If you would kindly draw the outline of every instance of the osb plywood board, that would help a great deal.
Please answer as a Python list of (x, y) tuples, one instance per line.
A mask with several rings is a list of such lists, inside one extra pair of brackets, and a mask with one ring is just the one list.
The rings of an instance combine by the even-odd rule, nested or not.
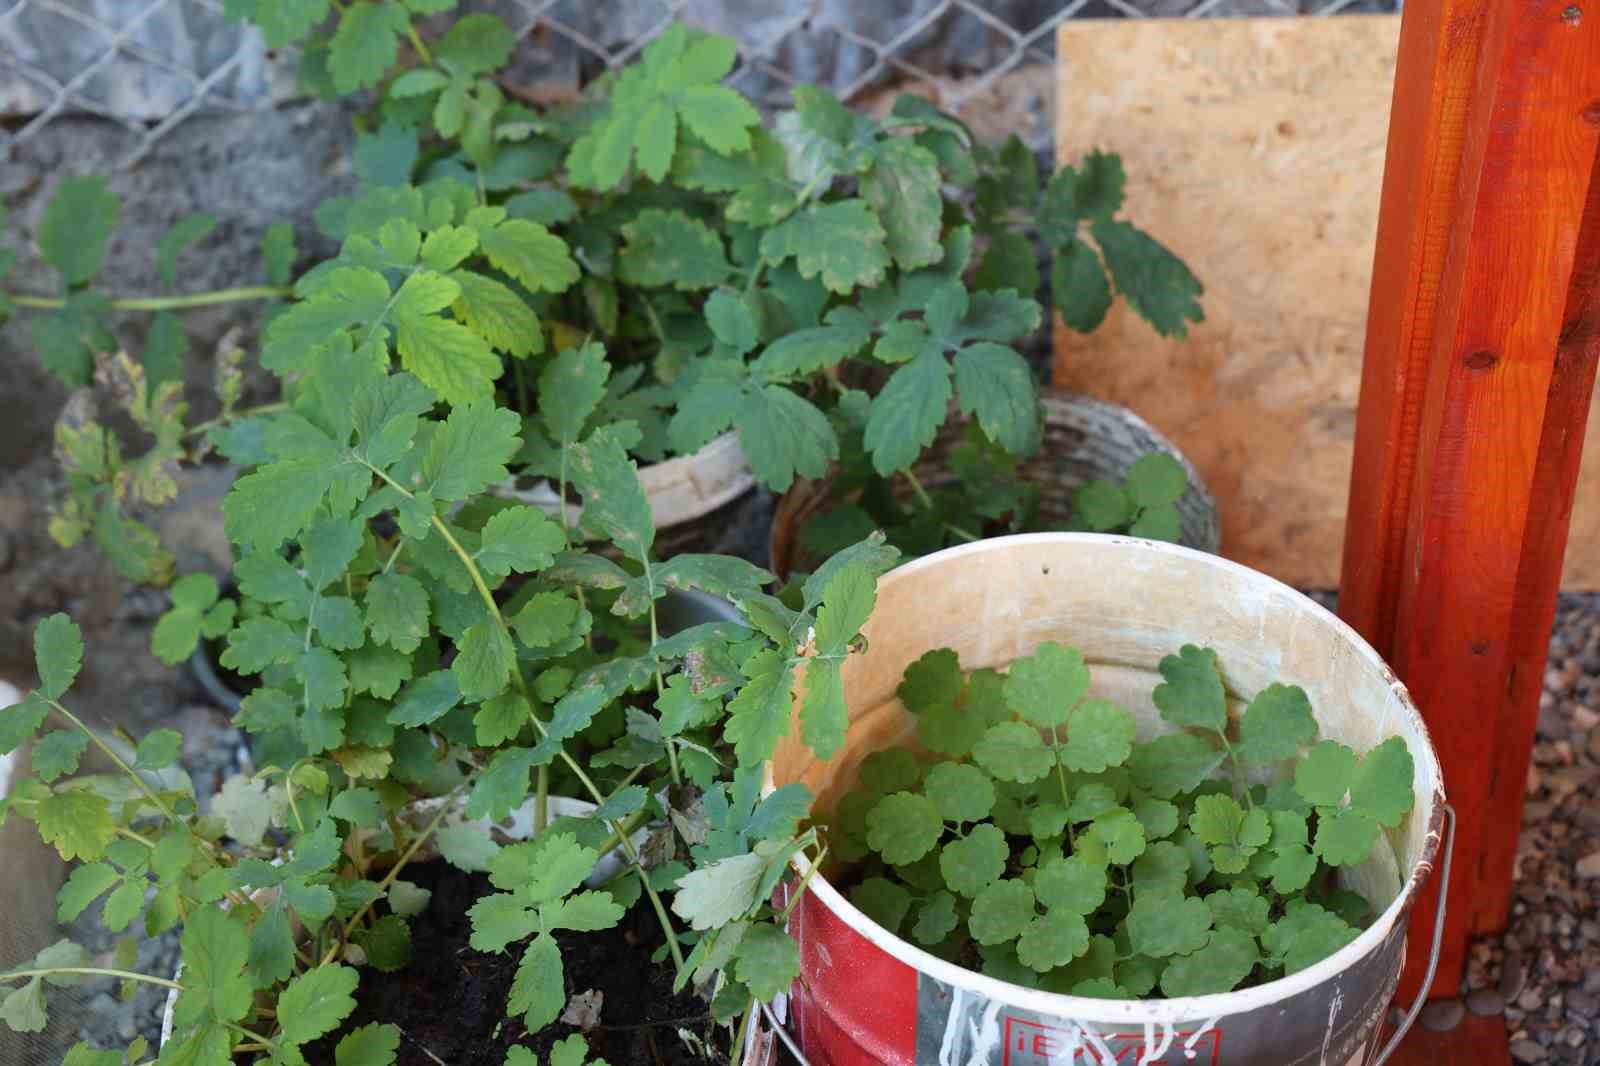
[[(1195, 463), (1220, 503), (1224, 554), (1304, 588), (1337, 586), (1380, 188), (1399, 30), (1399, 16), (1343, 16), (1335, 18), (1066, 22), (1059, 33), (1057, 146), (1065, 163), (1096, 146), (1122, 154), (1128, 174), (1127, 215), (1181, 255), (1205, 284), (1205, 321), (1181, 341), (1165, 341), (1121, 306), (1088, 338), (1058, 327), (1055, 382), (1130, 406), (1173, 439)], [(1600, 588), (1600, 428), (1592, 415), (1563, 583), (1570, 588)]]

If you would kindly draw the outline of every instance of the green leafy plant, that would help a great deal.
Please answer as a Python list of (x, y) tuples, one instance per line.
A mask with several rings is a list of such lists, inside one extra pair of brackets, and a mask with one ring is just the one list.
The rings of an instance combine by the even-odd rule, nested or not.
[(1178, 541), (1182, 531), (1177, 504), (1189, 488), (1183, 464), (1166, 453), (1148, 453), (1133, 463), (1121, 485), (1107, 478), (1088, 482), (1074, 491), (1071, 515), (1057, 517), (1040, 512), (1041, 487), (1019, 457), (992, 441), (977, 424), (969, 424), (938, 466), (923, 460), (923, 474), (911, 468), (892, 479), (878, 476), (864, 450), (851, 445), (860, 435), (844, 422), (840, 436), (847, 443), (834, 475), (811, 490), (825, 493), (825, 501), (809, 513), (797, 530), (803, 557), (791, 562), (800, 569), (879, 528), (906, 557), (917, 556), (989, 536), (1053, 530), (1123, 533), (1155, 540)]
[(949, 648), (929, 652), (909, 667), (898, 692), (931, 759), (898, 748), (870, 754), (861, 764), (860, 789), (842, 799), (824, 835), (837, 859), (852, 863), (850, 899), (872, 919), (938, 955), (1011, 982), (1068, 994), (1113, 998), (1202, 995), (1264, 982), (1311, 966), (1353, 940), (1371, 912), (1369, 900), (1337, 886), (1335, 868), (1362, 864), (1412, 807), (1412, 758), (1402, 739), (1390, 738), (1362, 756), (1333, 740), (1320, 740), (1307, 695), (1300, 687), (1272, 683), (1233, 714), (1214, 651), (1189, 644), (1162, 660), (1153, 702), (1173, 731), (1140, 743), (1133, 713), (1090, 695), (1090, 671), (1078, 650), (1047, 642), (1002, 673), (989, 669), (965, 672)]
[[(176, 977), (86, 966), (78, 949), (60, 944), (9, 974), (1, 1017), (25, 1032), (45, 1024), (44, 988), (96, 972), (179, 990), (176, 1033), (161, 1059), (219, 1065), (241, 1055), (300, 1063), (305, 1045), (332, 1035), (375, 1066), (393, 1061), (394, 1039), (364, 1028), (340, 1035), (363, 969), (385, 972), (406, 965), (418, 893), (402, 876), (426, 846), (464, 870), (487, 870), (496, 892), (472, 905), (473, 946), (521, 959), (506, 1009), (533, 1032), (555, 1020), (565, 1001), (558, 933), (606, 929), (633, 905), (651, 909), (680, 985), (705, 988), (713, 1020), (747, 1026), (753, 997), (769, 998), (795, 977), (798, 955), (769, 899), (799, 849), (821, 856), (814, 833), (797, 829), (811, 797), (795, 786), (761, 799), (759, 768), (789, 727), (795, 675), (803, 663), (834, 677), (874, 602), (874, 579), (895, 557), (878, 536), (849, 548), (783, 601), (763, 591), (771, 576), (742, 560), (698, 554), (655, 559), (649, 506), (623, 444), (632, 427), (606, 424), (575, 439), (597, 351), (562, 352), (543, 376), (541, 427), (561, 441), (585, 525), (604, 539), (612, 557), (578, 547), (563, 522), (486, 492), (521, 448), (522, 417), (483, 403), (447, 407), (416, 377), (347, 348), (294, 382), (289, 408), (255, 415), (263, 456), (235, 485), (223, 507), (237, 553), (235, 602), (203, 575), (182, 577), (153, 637), (158, 654), (176, 662), (203, 636), (227, 633), (223, 665), (260, 680), (238, 714), (260, 771), (231, 778), (205, 803), (174, 768), (178, 736), (163, 730), (126, 754), (88, 728), (62, 701), (84, 653), (76, 628), (62, 615), (46, 620), (35, 637), (40, 688), (0, 715), (0, 755), (32, 741), (32, 775), (16, 783), (0, 814), (25, 818), (76, 867), (60, 897), (64, 920), (105, 896), (102, 920), (116, 932), (141, 919), (149, 934), (183, 923), (183, 969)], [(656, 623), (656, 603), (673, 589), (701, 589), (739, 602), (748, 624), (712, 623), (664, 636)], [(817, 685), (800, 715), (805, 742), (830, 753), (843, 742), (843, 690)], [(530, 841), (506, 844), (491, 827), (521, 807), (541, 829)], [(597, 805), (590, 817), (548, 819), (550, 794), (578, 795)], [(628, 867), (604, 885), (586, 884), (600, 854), (621, 850)], [(89, 745), (100, 747), (122, 775), (73, 775)], [(645, 824), (657, 825), (648, 858), (631, 840)], [(52, 717), (72, 727), (39, 733)]]

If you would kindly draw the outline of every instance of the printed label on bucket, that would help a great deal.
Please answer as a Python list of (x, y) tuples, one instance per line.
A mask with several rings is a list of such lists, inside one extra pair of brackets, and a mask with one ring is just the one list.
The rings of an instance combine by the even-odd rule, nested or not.
[(919, 1066), (1259, 1066), (1343, 1066), (1364, 1062), (1397, 983), (1404, 938), (1399, 928), (1382, 945), (1335, 978), (1289, 998), (1225, 1016), (1177, 1025), (1151, 1022), (1116, 1025), (1083, 1022), (1041, 1014), (942, 983), (926, 973), (918, 973), (918, 1008), (915, 1061)]

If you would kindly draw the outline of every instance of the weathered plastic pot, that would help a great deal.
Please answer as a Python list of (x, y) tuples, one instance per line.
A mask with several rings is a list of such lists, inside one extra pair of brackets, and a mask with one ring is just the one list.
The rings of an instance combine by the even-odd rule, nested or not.
[[(1220, 548), (1220, 527), (1216, 503), (1197, 470), (1169, 439), (1129, 409), (1074, 392), (1054, 389), (1041, 394), (1042, 442), (1038, 452), (1021, 463), (1018, 476), (1040, 489), (1038, 516), (1043, 524), (1064, 528), (1072, 514), (1074, 493), (1084, 484), (1101, 478), (1121, 482), (1138, 458), (1151, 453), (1165, 453), (1181, 463), (1190, 486), (1177, 505), (1181, 521), (1179, 543), (1214, 554)], [(800, 532), (808, 520), (838, 503), (830, 477), (814, 481), (799, 479), (780, 500), (773, 521), (769, 550), (771, 569), (782, 579), (795, 570), (809, 571), (818, 560), (809, 558), (800, 542)], [(914, 468), (920, 482), (928, 489), (939, 489), (955, 480), (949, 461), (950, 451), (961, 442), (970, 419), (952, 408), (952, 414)], [(902, 483), (895, 489), (908, 499), (912, 490)]]
[[(637, 473), (651, 507), (654, 524), (659, 531), (690, 522), (721, 508), (754, 486), (754, 474), (734, 432), (719, 435), (696, 452), (657, 463), (641, 465)], [(553, 517), (560, 517), (563, 503), (554, 486), (542, 478), (523, 488), (513, 481), (494, 487), (495, 494), (537, 506)], [(575, 526), (581, 515), (581, 505), (570, 500), (565, 508), (568, 524)]]
[(791, 929), (801, 949), (801, 974), (790, 1000), (796, 1034), (810, 1066), (1080, 1063), (1195, 1063), (1213, 1066), (1360, 1066), (1368, 1061), (1402, 968), (1407, 917), (1437, 858), (1447, 814), (1436, 757), (1419, 714), (1402, 686), (1373, 650), (1339, 619), (1292, 589), (1247, 568), (1178, 546), (1093, 534), (1037, 534), (986, 540), (920, 558), (884, 576), (865, 634), (867, 648), (842, 666), (850, 721), (844, 750), (821, 762), (793, 733), (781, 743), (769, 768), (768, 788), (801, 781), (813, 791), (820, 814), (856, 787), (861, 760), (873, 751), (915, 744), (912, 721), (894, 694), (907, 665), (929, 650), (951, 646), (967, 668), (1003, 667), (1050, 639), (1079, 647), (1092, 665), (1092, 695), (1116, 701), (1137, 714), (1141, 741), (1170, 730), (1149, 701), (1160, 659), (1188, 641), (1216, 648), (1231, 697), (1248, 697), (1275, 680), (1304, 686), (1323, 735), (1365, 752), (1389, 736), (1403, 737), (1414, 757), (1416, 806), (1398, 829), (1385, 834), (1364, 865), (1341, 872), (1341, 882), (1371, 900), (1380, 914), (1354, 942), (1315, 966), (1267, 984), (1232, 993), (1161, 1000), (1123, 1001), (1067, 996), (1026, 989), (954, 966), (891, 934), (859, 911), (819, 872), (793, 913)]

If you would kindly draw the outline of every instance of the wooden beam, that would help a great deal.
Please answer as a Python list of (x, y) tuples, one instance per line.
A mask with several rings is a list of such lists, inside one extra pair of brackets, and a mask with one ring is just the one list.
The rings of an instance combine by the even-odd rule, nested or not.
[[(1436, 996), (1457, 992), (1469, 936), (1501, 928), (1507, 919), (1523, 792), (1587, 413), (1600, 346), (1600, 3), (1596, 0), (1410, 0), (1405, 7), (1374, 270), (1340, 599), (1341, 611), (1391, 662), (1427, 717), (1443, 765), (1445, 788), (1460, 817), (1454, 882)], [(1426, 955), (1426, 939), (1414, 937), (1404, 989), (1414, 988)], [(1411, 928), (1430, 930), (1432, 906), (1425, 893)]]

